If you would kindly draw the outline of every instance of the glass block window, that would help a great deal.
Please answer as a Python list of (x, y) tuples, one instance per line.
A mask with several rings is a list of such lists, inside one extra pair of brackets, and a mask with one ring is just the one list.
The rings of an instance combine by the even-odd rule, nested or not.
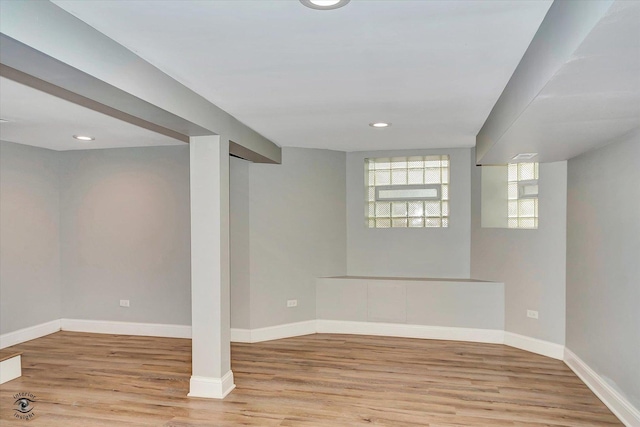
[(404, 228), (449, 227), (449, 174), (450, 164), (448, 155), (436, 155), (434, 156), (424, 156), (365, 159), (365, 222), (368, 228)]
[(538, 163), (514, 163), (508, 165), (508, 228), (513, 228), (534, 229), (538, 228), (538, 185), (539, 167)]

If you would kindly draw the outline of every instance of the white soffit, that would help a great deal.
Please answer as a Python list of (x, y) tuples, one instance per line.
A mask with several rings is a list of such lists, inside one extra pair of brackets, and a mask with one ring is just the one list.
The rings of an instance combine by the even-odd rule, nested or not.
[[(320, 148), (348, 151), (384, 149), (474, 147), (476, 135), (524, 53), (549, 8), (551, 1), (352, 1), (345, 8), (329, 11), (318, 11), (306, 8), (297, 1), (81, 1), (53, 0), (60, 6), (123, 45), (279, 145)], [(369, 127), (369, 123), (380, 120), (394, 123), (392, 127), (380, 130)]]
[[(5, 78), (0, 76), (0, 116), (10, 121), (0, 124), (0, 140), (61, 151), (73, 150), (178, 145), (185, 145), (182, 142), (136, 126), (70, 102)], [(73, 139), (73, 135), (89, 135), (95, 137), (94, 141), (84, 142)]]
[(519, 117), (482, 159), (482, 164), (496, 164), (507, 163), (514, 155), (524, 152), (538, 152), (537, 161), (546, 162), (565, 160), (604, 145), (640, 126), (640, 1), (616, 1), (566, 62), (544, 87)]

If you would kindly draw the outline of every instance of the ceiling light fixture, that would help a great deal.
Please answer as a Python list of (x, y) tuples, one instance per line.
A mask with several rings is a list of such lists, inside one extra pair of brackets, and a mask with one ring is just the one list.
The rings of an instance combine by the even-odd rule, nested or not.
[(520, 153), (511, 158), (513, 159), (511, 160), (529, 160), (537, 156), (539, 154), (537, 153)]
[(318, 10), (330, 10), (339, 8), (345, 6), (351, 0), (299, 0), (302, 4), (310, 8)]
[(11, 120), (0, 118), (0, 123), (7, 123), (11, 122)]
[(80, 135), (73, 135), (73, 139), (74, 138), (81, 141), (91, 141), (95, 140), (95, 138), (90, 136)]
[(370, 123), (369, 126), (376, 128), (386, 128), (392, 125), (390, 124), (392, 123), (384, 122), (373, 122), (375, 123)]

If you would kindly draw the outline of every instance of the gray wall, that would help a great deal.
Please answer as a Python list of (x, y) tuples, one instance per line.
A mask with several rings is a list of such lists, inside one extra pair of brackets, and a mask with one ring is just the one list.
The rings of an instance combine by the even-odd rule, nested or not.
[(250, 297), (250, 235), (249, 224), (250, 220), (249, 179), (250, 162), (232, 157), (230, 161), (230, 276), (231, 324), (232, 328), (250, 329), (251, 304)]
[(601, 149), (587, 153), (570, 160), (568, 166), (567, 280), (567, 347), (634, 404), (636, 408), (640, 407), (640, 294), (640, 132), (636, 131)]
[[(470, 273), (470, 173), (469, 166), (471, 153), (470, 149), (441, 149), (443, 150), (351, 152), (347, 156), (347, 258), (348, 274), (358, 276), (430, 277), (435, 278), (468, 278)], [(364, 215), (365, 188), (364, 177), (364, 159), (371, 157), (384, 157), (445, 154), (450, 155), (450, 219), (448, 228), (399, 229), (371, 229), (365, 226)]]
[(0, 141), (0, 334), (59, 319), (61, 311), (60, 286), (59, 212), (58, 157), (54, 151)]
[[(60, 198), (63, 318), (157, 323), (189, 325), (191, 321), (190, 304), (190, 226), (189, 183), (189, 149), (187, 145), (178, 147), (164, 147), (74, 151), (59, 153), (61, 161)], [(119, 299), (130, 299), (131, 308), (123, 308), (119, 306)]]
[[(488, 228), (481, 228), (481, 202), (480, 198), (481, 178), (480, 168), (472, 164), (471, 274), (472, 278), (503, 282), (505, 286), (505, 330), (511, 332), (563, 345), (565, 341), (565, 289), (566, 255), (566, 202), (567, 168), (566, 162), (540, 164), (539, 228), (535, 230)], [(525, 313), (529, 309), (539, 311), (539, 320), (528, 318)]]
[[(251, 316), (250, 325), (251, 329), (314, 319), (316, 315), (315, 300), (315, 281), (317, 277), (346, 274), (345, 169), (345, 153), (325, 150), (294, 148), (284, 148), (282, 165), (249, 164), (250, 190), (250, 292)], [(298, 299), (298, 307), (286, 308), (287, 299)], [(232, 311), (238, 311), (238, 300), (233, 300)]]

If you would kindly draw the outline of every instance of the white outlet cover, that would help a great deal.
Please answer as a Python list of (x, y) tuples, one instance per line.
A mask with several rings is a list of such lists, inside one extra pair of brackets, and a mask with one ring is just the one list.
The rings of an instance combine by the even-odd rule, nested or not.
[(130, 307), (130, 301), (128, 300), (120, 300), (120, 306), (123, 307)]
[(535, 319), (538, 319), (538, 311), (532, 310), (527, 310), (527, 317)]

